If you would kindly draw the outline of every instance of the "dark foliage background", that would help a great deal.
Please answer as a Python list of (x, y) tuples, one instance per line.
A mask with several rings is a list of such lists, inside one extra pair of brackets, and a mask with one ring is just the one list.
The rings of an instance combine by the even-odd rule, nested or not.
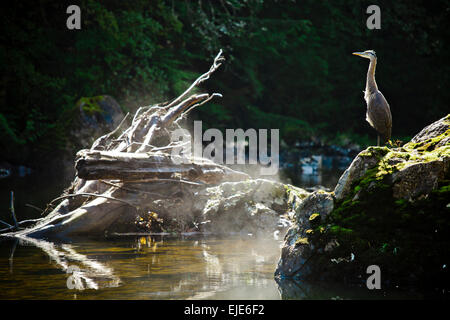
[[(345, 144), (355, 142), (364, 146), (375, 142), (376, 135), (365, 121), (365, 106), (363, 92), (368, 61), (351, 55), (353, 51), (375, 49), (378, 55), (377, 82), (390, 103), (394, 120), (393, 138), (408, 139), (424, 126), (448, 113), (450, 71), (449, 66), (450, 51), (448, 46), (450, 5), (449, 0), (427, 1), (317, 1), (311, 0), (297, 1), (229, 0), (207, 1), (144, 0), (126, 1), (121, 0), (72, 2), (40, 0), (36, 1), (18, 1), (2, 4), (0, 44), (0, 160), (29, 164), (48, 158), (65, 146), (73, 108), (79, 97), (106, 94), (114, 96), (124, 108), (133, 111), (139, 106), (160, 102), (176, 96), (195, 78), (209, 67), (211, 60), (221, 47), (227, 59), (225, 66), (206, 84), (209, 90), (223, 93), (224, 98), (196, 110), (193, 117), (203, 119), (205, 127), (230, 128), (280, 128), (282, 139), (290, 145), (299, 140), (317, 139), (328, 143)], [(69, 4), (78, 4), (81, 9), (82, 30), (71, 31), (66, 28), (66, 9)], [(381, 8), (382, 30), (367, 30), (366, 25), (366, 7), (377, 3)]]

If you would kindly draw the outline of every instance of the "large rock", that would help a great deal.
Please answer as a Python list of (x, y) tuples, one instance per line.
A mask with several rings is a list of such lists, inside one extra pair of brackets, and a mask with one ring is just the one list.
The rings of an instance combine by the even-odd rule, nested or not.
[(285, 242), (281, 253), (281, 257), (276, 271), (276, 275), (281, 275), (285, 277), (292, 277), (300, 273), (308, 275), (311, 271), (306, 263), (313, 255), (315, 251), (315, 247), (309, 240), (310, 235), (314, 232), (314, 228), (320, 224), (334, 208), (334, 199), (332, 193), (321, 191), (316, 191), (308, 196), (300, 205), (296, 210), (295, 223), (288, 231), (285, 238)]
[(309, 193), (305, 190), (281, 183), (263, 179), (257, 179), (238, 182), (226, 182), (214, 187), (210, 187), (196, 195), (198, 209), (201, 211), (204, 223), (203, 230), (216, 233), (228, 233), (233, 232), (259, 234), (264, 233), (272, 233), (278, 230), (284, 231), (290, 226), (290, 222), (295, 212), (294, 209), (301, 204), (303, 200)]
[(76, 104), (73, 110), (74, 125), (70, 133), (72, 138), (77, 141), (69, 148), (75, 150), (89, 148), (96, 139), (105, 134), (114, 130), (125, 116), (119, 104), (113, 97), (106, 95), (100, 95), (102, 96), (86, 97), (80, 98)]
[(296, 214), (295, 224), (288, 230), (276, 273), (281, 278), (300, 278), (304, 280), (317, 280), (362, 282), (367, 278), (366, 269), (369, 265), (380, 265), (384, 284), (409, 284), (413, 282), (426, 286), (430, 284), (439, 287), (444, 279), (449, 280), (448, 265), (448, 248), (450, 241), (450, 114), (425, 128), (403, 147), (392, 148), (384, 147), (371, 147), (361, 152), (341, 177), (333, 193), (312, 194), (303, 201)]
[(450, 140), (450, 136), (448, 133), (450, 118), (448, 114), (447, 116), (431, 124), (420, 131), (411, 141), (410, 145), (415, 145), (413, 144), (424, 146), (429, 143), (433, 140), (435, 141), (434, 147), (439, 147), (444, 146), (448, 144)]
[(349, 193), (354, 182), (358, 180), (370, 169), (376, 166), (382, 156), (383, 157), (388, 151), (388, 149), (384, 147), (380, 148), (372, 148), (372, 147), (362, 152), (355, 158), (351, 164), (345, 171), (339, 180), (335, 188), (334, 193), (337, 200), (344, 199), (345, 195)]

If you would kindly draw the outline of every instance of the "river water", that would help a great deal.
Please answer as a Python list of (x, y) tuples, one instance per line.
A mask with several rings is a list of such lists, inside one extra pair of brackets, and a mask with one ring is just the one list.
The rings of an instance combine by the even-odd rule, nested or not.
[[(301, 284), (285, 280), (278, 283), (273, 277), (280, 255), (282, 240), (273, 238), (262, 239), (247, 235), (239, 235), (225, 237), (192, 235), (183, 237), (133, 236), (96, 240), (83, 239), (62, 243), (27, 238), (19, 239), (0, 238), (0, 299), (260, 299), (264, 300), (291, 299), (404, 298), (406, 294), (381, 291), (373, 292), (364, 287), (351, 288), (327, 286), (320, 284)], [(41, 175), (31, 175), (27, 177), (2, 179), (0, 186), (1, 219), (9, 221), (8, 211), (10, 190), (15, 190), (15, 205), (19, 220), (39, 217), (39, 213), (29, 205), (43, 208), (49, 200), (58, 196), (67, 182), (46, 178)], [(322, 172), (320, 176), (301, 176), (298, 185), (306, 187), (313, 186), (318, 182), (325, 187), (333, 188), (343, 170)]]
[(291, 299), (372, 299), (419, 298), (402, 292), (371, 290), (361, 287), (349, 287), (299, 283), (286, 280), (278, 282), (274, 279), (274, 271), (279, 258), (281, 241), (273, 239), (256, 239), (250, 236), (231, 236), (223, 238), (197, 236), (169, 238), (145, 236), (147, 237), (129, 237), (104, 241), (84, 240), (67, 243), (55, 243), (27, 238), (3, 240), (0, 244), (0, 299), (199, 299), (268, 300)]
[[(273, 274), (278, 259), (280, 242), (273, 240), (262, 240), (238, 237), (226, 238), (212, 238), (196, 237), (168, 239), (150, 236), (121, 239), (111, 239), (107, 241), (78, 241), (74, 243), (61, 244), (27, 239), (3, 241), (0, 248), (0, 299), (279, 299), (280, 295)], [(14, 256), (10, 258), (15, 245)], [(81, 286), (76, 282), (80, 278)]]

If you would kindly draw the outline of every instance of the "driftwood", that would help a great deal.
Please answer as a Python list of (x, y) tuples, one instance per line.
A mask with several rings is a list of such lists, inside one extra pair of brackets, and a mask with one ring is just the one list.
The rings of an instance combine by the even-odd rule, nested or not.
[[(98, 138), (89, 150), (82, 150), (78, 152), (76, 160), (77, 175), (72, 184), (63, 195), (52, 201), (44, 212), (50, 212), (30, 228), (7, 233), (8, 236), (59, 237), (78, 235), (102, 235), (106, 232), (135, 232), (136, 220), (140, 221), (147, 219), (146, 227), (164, 221), (164, 227), (183, 231), (190, 230), (194, 218), (189, 209), (195, 205), (195, 193), (209, 185), (227, 181), (247, 180), (249, 176), (213, 162), (207, 159), (193, 159), (178, 165), (171, 156), (171, 150), (182, 144), (170, 142), (170, 131), (180, 128), (179, 123), (193, 109), (220, 95), (204, 93), (187, 96), (193, 88), (209, 78), (217, 69), (224, 59), (221, 50), (215, 58), (210, 70), (198, 77), (189, 88), (173, 101), (157, 105), (139, 108), (134, 115), (129, 127), (119, 133), (128, 118), (128, 113), (118, 127), (113, 131)], [(15, 222), (14, 226), (8, 225), (8, 231), (21, 224)], [(161, 218), (154, 218), (156, 210)]]
[(233, 170), (229, 168), (215, 163), (207, 159), (193, 159), (187, 163), (180, 163), (182, 159), (177, 160), (178, 156), (160, 153), (132, 153), (82, 150), (77, 154), (76, 167), (78, 173), (78, 177), (87, 180), (112, 179), (118, 179), (124, 181), (144, 179), (180, 179), (197, 182), (202, 182), (208, 184), (213, 184), (225, 181), (239, 181), (247, 178), (247, 175)]

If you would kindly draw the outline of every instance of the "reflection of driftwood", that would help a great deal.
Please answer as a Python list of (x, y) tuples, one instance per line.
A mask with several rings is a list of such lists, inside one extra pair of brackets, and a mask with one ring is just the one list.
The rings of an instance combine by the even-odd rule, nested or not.
[[(113, 269), (101, 263), (75, 251), (74, 246), (67, 244), (62, 244), (58, 245), (48, 241), (35, 239), (25, 236), (19, 236), (15, 237), (20, 241), (22, 245), (32, 245), (43, 250), (54, 263), (63, 271), (68, 273), (68, 282), (72, 276), (75, 285), (74, 289), (82, 290), (85, 289), (98, 289), (101, 287), (117, 287), (121, 283), (120, 278), (115, 275)], [(11, 253), (10, 262), (12, 267), (13, 256)], [(18, 244), (15, 243), (14, 248)]]
[[(203, 93), (187, 96), (193, 88), (207, 79), (221, 64), (224, 59), (220, 50), (208, 72), (203, 74), (182, 94), (171, 102), (153, 106), (138, 108), (129, 127), (120, 133), (128, 114), (115, 130), (98, 138), (89, 150), (82, 150), (78, 153), (76, 162), (77, 176), (71, 186), (63, 195), (52, 201), (46, 210), (51, 209), (50, 213), (28, 229), (16, 231), (7, 235), (25, 235), (37, 237), (82, 235), (80, 234), (101, 235), (108, 231), (133, 232), (134, 222), (138, 215), (157, 210), (158, 214), (165, 213), (164, 220), (175, 222), (179, 231), (189, 230), (193, 218), (190, 211), (195, 205), (194, 195), (202, 188), (225, 181), (235, 181), (246, 180), (249, 176), (214, 163), (206, 159), (191, 159), (180, 164), (171, 155), (172, 148), (181, 148), (182, 142), (170, 142), (170, 132), (181, 127), (177, 124), (190, 110), (203, 104), (221, 94), (215, 93), (211, 94)], [(51, 206), (56, 200), (61, 201), (55, 208)]]

